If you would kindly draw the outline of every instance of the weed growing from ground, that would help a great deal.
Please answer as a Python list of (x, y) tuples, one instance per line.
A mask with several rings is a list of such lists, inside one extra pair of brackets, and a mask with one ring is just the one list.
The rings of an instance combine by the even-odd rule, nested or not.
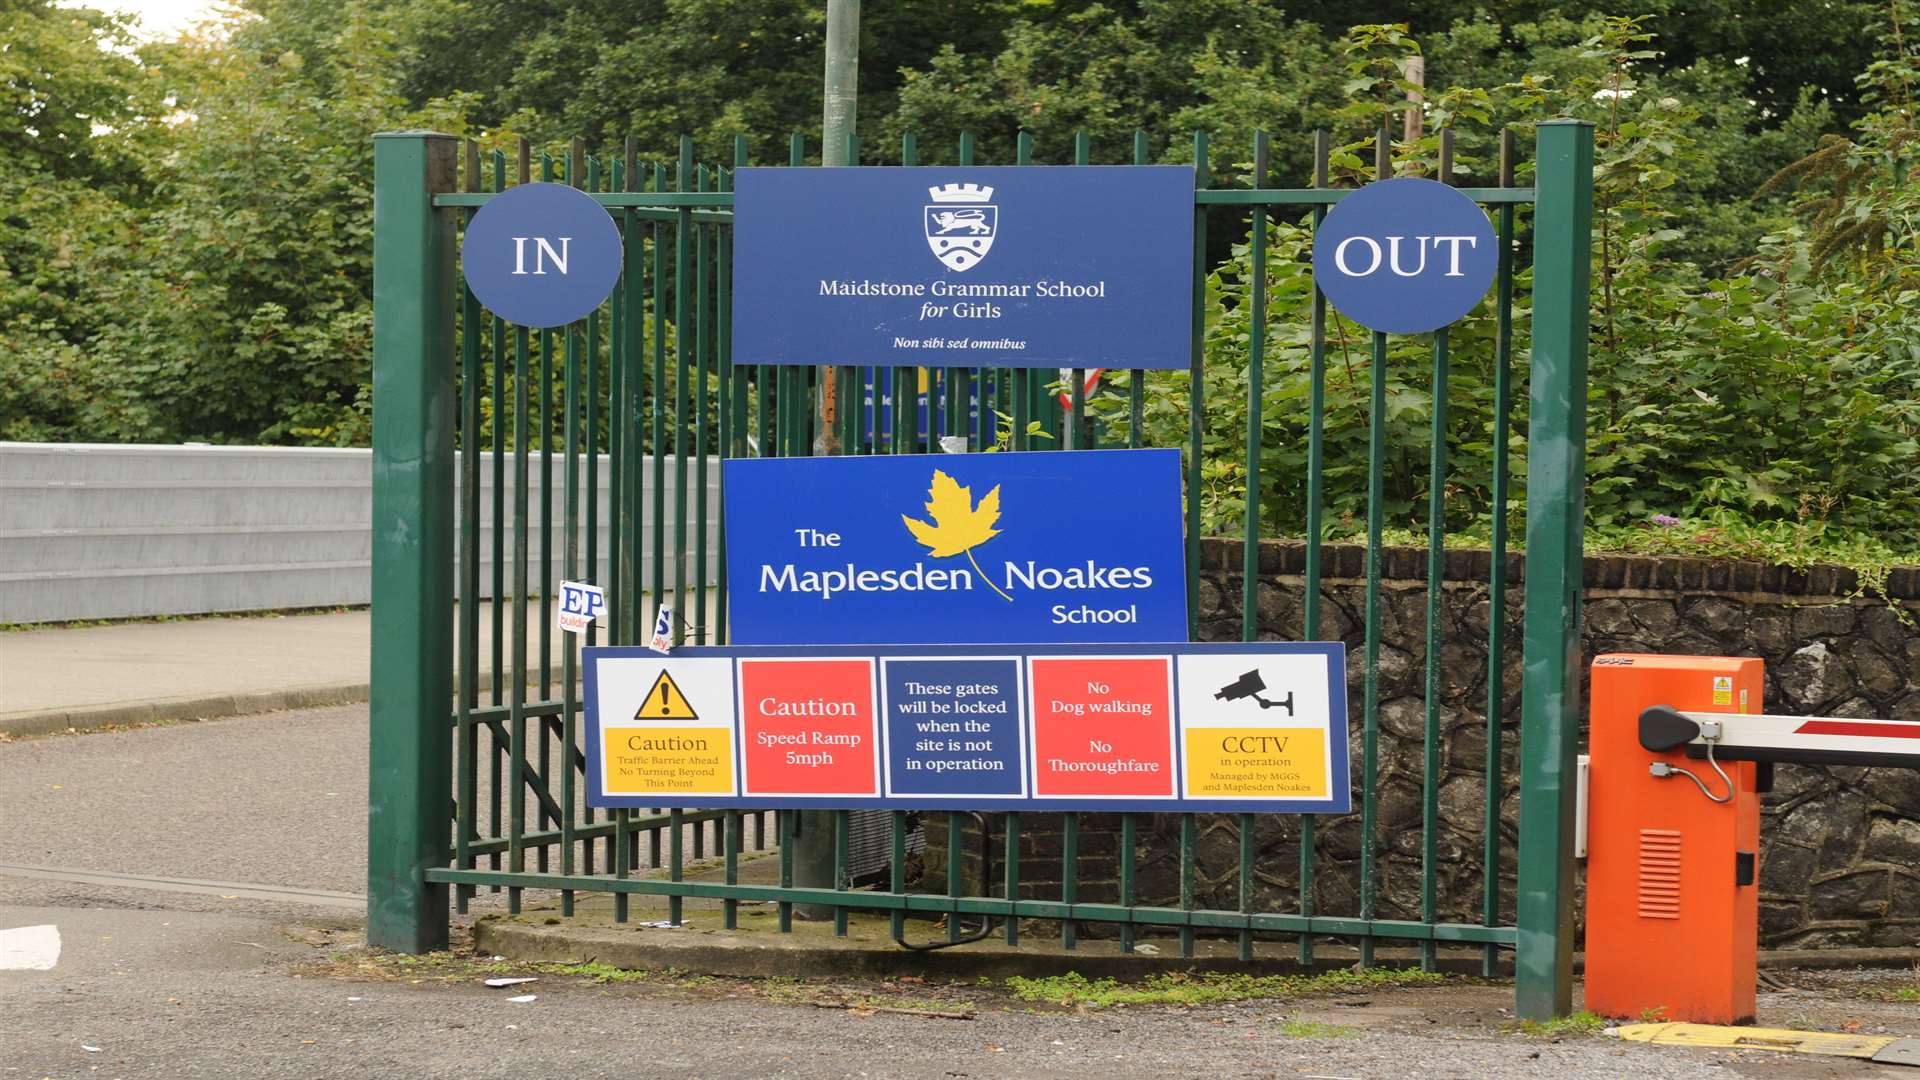
[(1607, 1019), (1597, 1014), (1585, 1010), (1568, 1016), (1558, 1017), (1542, 1022), (1522, 1020), (1517, 1029), (1525, 1035), (1557, 1038), (1561, 1037), (1595, 1035), (1607, 1027)]
[(1077, 973), (1040, 978), (1010, 977), (1005, 984), (1021, 1001), (1100, 1008), (1121, 1005), (1207, 1005), (1259, 999), (1298, 997), (1319, 994), (1349, 993), (1403, 986), (1435, 985), (1446, 981), (1447, 976), (1415, 969), (1370, 969), (1362, 971), (1342, 970), (1313, 975), (1175, 974), (1155, 975), (1136, 983), (1122, 983), (1110, 977), (1092, 981)]
[(1296, 1018), (1282, 1023), (1280, 1030), (1284, 1035), (1295, 1038), (1311, 1039), (1322, 1038), (1345, 1038), (1357, 1036), (1360, 1032), (1357, 1027)]

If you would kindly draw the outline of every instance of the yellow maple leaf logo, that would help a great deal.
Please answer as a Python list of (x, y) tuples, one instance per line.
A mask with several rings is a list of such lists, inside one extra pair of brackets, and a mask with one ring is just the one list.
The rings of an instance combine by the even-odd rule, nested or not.
[(938, 559), (965, 553), (975, 569), (993, 590), (1011, 603), (1013, 599), (997, 586), (980, 568), (972, 549), (1001, 533), (994, 527), (999, 517), (999, 485), (995, 486), (975, 504), (969, 487), (962, 486), (944, 472), (936, 469), (928, 492), (929, 500), (925, 505), (930, 521), (922, 521), (903, 514), (902, 519), (909, 532)]

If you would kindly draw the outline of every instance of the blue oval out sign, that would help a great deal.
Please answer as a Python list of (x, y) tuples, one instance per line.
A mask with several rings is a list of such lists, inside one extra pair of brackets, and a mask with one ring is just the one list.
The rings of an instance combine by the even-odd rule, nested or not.
[(486, 202), (467, 226), (462, 251), (462, 267), (468, 284), (483, 305), (508, 322), (534, 328), (556, 327), (581, 319), (604, 302), (616, 282), (622, 262), (622, 238), (607, 211), (585, 192), (559, 183), (534, 183), (512, 187)]
[(1444, 184), (1420, 178), (1399, 178), (1368, 184), (1337, 202), (1315, 234), (1313, 258), (1315, 281), (1340, 313), (1373, 330), (1394, 333), (1418, 333), (1446, 326), (1475, 308), (1494, 280), (1498, 256), (1496, 237), (1486, 213), (1471, 198)]

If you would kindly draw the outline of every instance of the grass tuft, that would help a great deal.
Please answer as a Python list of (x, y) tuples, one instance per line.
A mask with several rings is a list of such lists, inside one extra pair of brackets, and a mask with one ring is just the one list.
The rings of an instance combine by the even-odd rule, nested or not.
[(1093, 1008), (1132, 1005), (1204, 1005), (1259, 999), (1299, 997), (1317, 994), (1351, 993), (1402, 986), (1435, 985), (1446, 981), (1446, 976), (1424, 971), (1374, 968), (1362, 971), (1342, 970), (1313, 975), (1177, 974), (1153, 975), (1138, 983), (1122, 983), (1110, 977), (1092, 981), (1077, 973), (1037, 978), (1013, 976), (1005, 984), (1021, 1001)]
[(1294, 1038), (1312, 1039), (1321, 1038), (1345, 1038), (1357, 1036), (1360, 1032), (1357, 1027), (1296, 1018), (1281, 1023), (1281, 1033)]
[(1597, 1034), (1607, 1026), (1606, 1018), (1588, 1011), (1581, 1011), (1568, 1016), (1556, 1017), (1544, 1022), (1525, 1020), (1520, 1022), (1518, 1029), (1521, 1033), (1533, 1036), (1550, 1037), (1585, 1036)]

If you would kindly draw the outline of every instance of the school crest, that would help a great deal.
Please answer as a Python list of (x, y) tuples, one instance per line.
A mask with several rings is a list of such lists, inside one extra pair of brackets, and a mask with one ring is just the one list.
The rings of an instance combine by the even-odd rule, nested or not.
[(933, 254), (952, 271), (967, 271), (983, 260), (991, 248), (997, 233), (997, 206), (991, 205), (994, 189), (990, 186), (961, 183), (928, 188), (933, 203), (924, 207), (924, 235)]

